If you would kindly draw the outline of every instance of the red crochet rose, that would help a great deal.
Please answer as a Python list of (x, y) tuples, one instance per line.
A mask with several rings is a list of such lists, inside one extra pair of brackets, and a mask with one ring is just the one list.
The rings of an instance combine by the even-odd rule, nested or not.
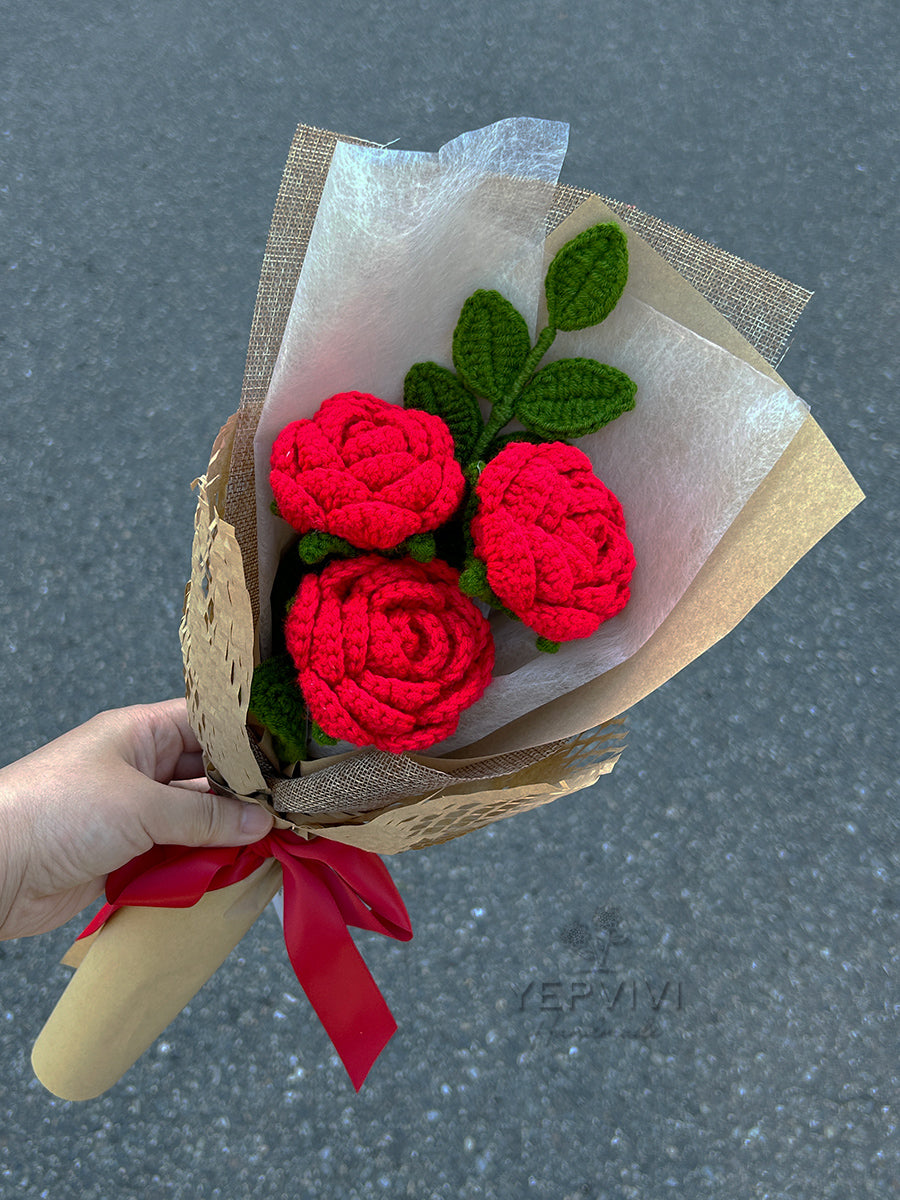
[(359, 549), (390, 549), (413, 534), (433, 531), (451, 516), (463, 498), (464, 482), (448, 426), (438, 417), (418, 410), (407, 410), (362, 393), (348, 391), (325, 400), (313, 418), (292, 422), (279, 433), (272, 448), (270, 481), (280, 515), (302, 534), (314, 530), (341, 536)]
[(298, 671), (298, 682), (313, 717), (327, 734), (360, 746), (371, 745), (390, 752), (423, 749), (454, 733), (461, 712), (480, 698), (489, 684), (495, 658), (490, 626), (469, 598), (459, 592), (457, 572), (438, 559), (422, 565), (409, 558), (394, 560), (368, 555), (329, 563), (321, 573), (305, 576), (288, 614), (285, 630), (287, 648)]
[(483, 469), (476, 486), (479, 507), (471, 525), (475, 554), (486, 566), (488, 584), (502, 604), (542, 637), (558, 642), (590, 636), (602, 622), (617, 613), (629, 599), (629, 584), (635, 563), (620, 503), (596, 476), (584, 452), (559, 442), (536, 445), (522, 442), (508, 445)]

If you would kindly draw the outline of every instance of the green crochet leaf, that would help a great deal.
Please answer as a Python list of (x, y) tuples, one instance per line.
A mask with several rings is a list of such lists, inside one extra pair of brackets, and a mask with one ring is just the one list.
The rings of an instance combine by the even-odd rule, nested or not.
[(330, 555), (348, 558), (359, 555), (360, 551), (344, 538), (328, 533), (320, 531), (311, 531), (302, 536), (297, 544), (297, 552), (301, 561), (309, 565), (314, 565), (320, 562)]
[(547, 272), (545, 286), (549, 322), (552, 327), (564, 331), (580, 330), (603, 321), (615, 307), (627, 282), (628, 270), (628, 250), (625, 236), (617, 224), (607, 223), (590, 227), (565, 244), (555, 256)]
[(531, 350), (530, 334), (523, 318), (511, 303), (496, 291), (478, 290), (464, 302), (453, 336), (452, 352), (454, 365), (459, 376), (469, 389), (494, 403), (499, 403), (514, 389)]
[(596, 431), (635, 405), (636, 385), (627, 375), (610, 366), (591, 359), (574, 358), (559, 360), (549, 364), (538, 372), (516, 402), (516, 416), (525, 427), (548, 439), (581, 437)]
[(276, 751), (283, 762), (293, 762), (307, 758), (306, 735), (308, 716), (303, 696), (297, 684), (293, 664), (289, 656), (285, 654), (264, 661), (255, 668), (252, 679), (249, 715), (271, 732)]
[(483, 424), (477, 400), (459, 381), (452, 372), (434, 362), (421, 362), (413, 365), (407, 373), (404, 383), (404, 407), (427, 412), (443, 419), (450, 429), (454, 441), (455, 456), (460, 463), (464, 462), (482, 431)]

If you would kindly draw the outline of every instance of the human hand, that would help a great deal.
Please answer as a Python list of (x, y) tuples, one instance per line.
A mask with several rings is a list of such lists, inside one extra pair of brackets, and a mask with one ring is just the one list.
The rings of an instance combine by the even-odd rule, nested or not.
[(261, 839), (272, 827), (272, 817), (259, 806), (208, 794), (199, 745), (190, 728), (183, 699), (104, 712), (24, 758), (0, 770), (0, 940), (42, 933), (61, 925), (102, 894), (106, 875), (157, 844), (198, 845), (245, 845)]

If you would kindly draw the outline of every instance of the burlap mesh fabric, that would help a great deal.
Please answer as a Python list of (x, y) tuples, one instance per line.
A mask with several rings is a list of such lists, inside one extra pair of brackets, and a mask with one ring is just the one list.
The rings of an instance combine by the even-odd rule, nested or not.
[(507, 817), (533, 809), (589, 786), (612, 770), (623, 748), (624, 726), (619, 720), (551, 746), (543, 758), (512, 772), (487, 779), (466, 781), (463, 777), (427, 794), (384, 806), (373, 814), (331, 818), (338, 823), (330, 825), (328, 816), (311, 823), (298, 816), (293, 827), (303, 835), (327, 837), (380, 854), (390, 854), (442, 843)]
[[(324, 815), (347, 815), (347, 797), (352, 795), (352, 814), (361, 814), (430, 794), (444, 794), (468, 784), (479, 784), (478, 792), (488, 780), (512, 781), (539, 764), (564, 752), (570, 753), (575, 742), (557, 741), (542, 746), (458, 764), (448, 759), (440, 768), (418, 761), (415, 756), (405, 754), (393, 755), (369, 749), (340, 764), (340, 770), (326, 770), (310, 775), (288, 779), (270, 779), (274, 808), (286, 814)], [(625, 733), (623, 720), (615, 720), (601, 729), (589, 731), (578, 740), (584, 759), (583, 765), (607, 763), (622, 752)]]

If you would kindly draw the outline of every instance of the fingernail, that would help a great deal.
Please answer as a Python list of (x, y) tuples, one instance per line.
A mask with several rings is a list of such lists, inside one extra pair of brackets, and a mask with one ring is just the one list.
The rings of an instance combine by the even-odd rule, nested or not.
[(261, 837), (268, 832), (273, 823), (273, 819), (269, 813), (259, 805), (249, 803), (244, 805), (244, 810), (241, 817), (241, 832), (247, 836)]

